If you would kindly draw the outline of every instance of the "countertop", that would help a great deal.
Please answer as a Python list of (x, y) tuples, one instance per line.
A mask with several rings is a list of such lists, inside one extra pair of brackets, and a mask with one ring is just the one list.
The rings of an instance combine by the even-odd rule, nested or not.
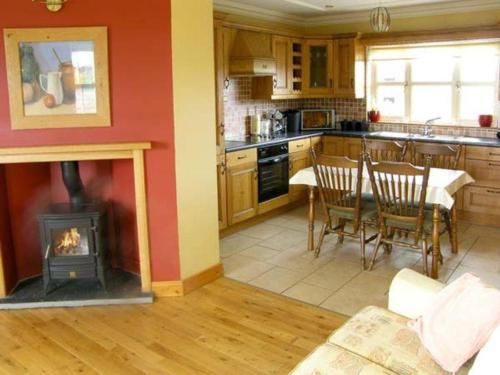
[(483, 138), (462, 136), (440, 135), (423, 136), (419, 134), (413, 134), (396, 132), (382, 131), (346, 131), (335, 130), (331, 131), (317, 131), (293, 133), (289, 133), (270, 138), (252, 137), (246, 137), (240, 140), (226, 140), (226, 152), (238, 151), (255, 147), (265, 146), (306, 138), (321, 136), (355, 137), (360, 138), (364, 137), (368, 139), (387, 139), (400, 140), (404, 141), (409, 140), (434, 143), (459, 144), (473, 146), (500, 147), (500, 139), (494, 138)]

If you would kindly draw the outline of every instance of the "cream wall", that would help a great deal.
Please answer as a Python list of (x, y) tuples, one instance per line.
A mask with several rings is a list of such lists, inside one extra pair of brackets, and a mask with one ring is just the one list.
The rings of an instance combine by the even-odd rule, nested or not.
[(218, 211), (217, 204), (215, 117), (214, 51), (213, 28), (213, 15), (212, 0), (171, 0), (172, 14), (172, 41), (174, 112), (176, 169), (178, 224), (181, 271), (181, 278), (186, 279), (219, 263)]

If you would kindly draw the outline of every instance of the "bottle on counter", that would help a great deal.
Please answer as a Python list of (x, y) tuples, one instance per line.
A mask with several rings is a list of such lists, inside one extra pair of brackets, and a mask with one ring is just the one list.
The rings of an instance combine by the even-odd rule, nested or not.
[(257, 136), (261, 134), (261, 124), (260, 117), (257, 113), (257, 111), (255, 108), (255, 114), (250, 116), (251, 130), (251, 135), (253, 136)]

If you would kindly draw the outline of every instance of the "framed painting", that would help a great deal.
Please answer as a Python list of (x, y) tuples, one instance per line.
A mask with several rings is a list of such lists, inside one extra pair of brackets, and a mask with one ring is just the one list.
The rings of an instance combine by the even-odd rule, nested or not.
[(110, 110), (108, 66), (107, 27), (79, 27), (75, 28), (11, 29), (4, 29), (5, 50), (12, 130), (84, 127), (105, 127), (111, 125)]

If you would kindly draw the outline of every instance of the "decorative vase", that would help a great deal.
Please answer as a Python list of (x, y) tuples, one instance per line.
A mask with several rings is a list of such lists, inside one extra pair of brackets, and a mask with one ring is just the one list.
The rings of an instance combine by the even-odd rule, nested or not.
[(381, 115), (379, 111), (372, 110), (368, 112), (368, 117), (370, 121), (371, 122), (376, 123), (380, 121), (380, 119)]
[(40, 70), (39, 65), (34, 55), (33, 47), (30, 45), (22, 44), (20, 48), (21, 63), (21, 67), (22, 83), (32, 83), (37, 81), (39, 76)]
[(493, 120), (493, 116), (491, 115), (480, 115), (478, 119), (479, 125), (482, 127), (491, 127)]
[(75, 80), (75, 69), (71, 62), (65, 62), (59, 65), (59, 71), (63, 74), (61, 79), (63, 88), (64, 96), (64, 102), (70, 104), (75, 103), (75, 93), (76, 89)]

